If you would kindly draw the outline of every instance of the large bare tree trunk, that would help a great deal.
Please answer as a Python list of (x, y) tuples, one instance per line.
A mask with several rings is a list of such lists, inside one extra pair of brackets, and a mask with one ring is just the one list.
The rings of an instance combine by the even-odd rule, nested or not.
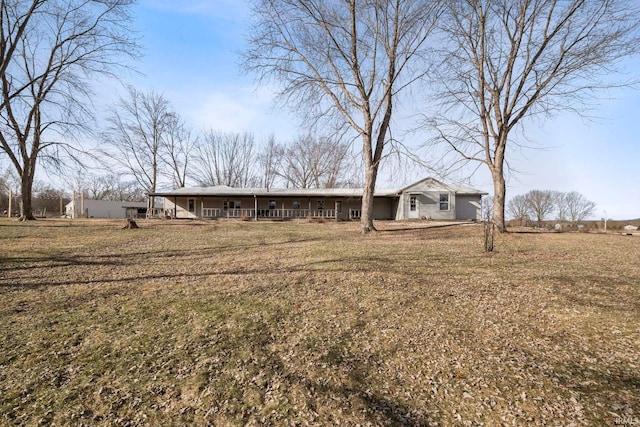
[(378, 168), (372, 165), (366, 167), (361, 213), (361, 230), (363, 234), (365, 234), (376, 230), (373, 223), (374, 217), (374, 206), (373, 201)]
[(492, 172), (493, 178), (494, 189), (493, 222), (499, 231), (502, 233), (506, 232), (505, 217), (505, 206), (506, 186), (502, 167), (495, 166)]
[(21, 175), (21, 192), (20, 215), (20, 221), (35, 220), (35, 216), (33, 215), (32, 194), (33, 183), (35, 172), (35, 159), (26, 159), (24, 168)]

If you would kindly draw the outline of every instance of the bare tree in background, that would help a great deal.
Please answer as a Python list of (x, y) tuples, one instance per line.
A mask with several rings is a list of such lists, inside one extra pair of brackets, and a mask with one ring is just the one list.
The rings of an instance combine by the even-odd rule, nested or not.
[(568, 219), (574, 227), (575, 226), (594, 213), (596, 206), (594, 202), (588, 200), (581, 194), (575, 191), (564, 194), (564, 203)]
[(21, 179), (21, 220), (34, 220), (32, 209), (33, 182), (38, 161), (49, 161), (56, 165), (66, 156), (74, 156), (75, 147), (69, 143), (71, 136), (82, 130), (86, 130), (91, 117), (89, 97), (96, 76), (113, 75), (118, 68), (120, 59), (134, 56), (138, 50), (129, 26), (131, 0), (2, 0), (0, 4), (0, 81), (2, 88), (0, 103), (0, 149), (6, 153)]
[(517, 195), (510, 199), (507, 205), (507, 212), (509, 216), (510, 216), (518, 222), (520, 226), (524, 226), (529, 222), (530, 212), (528, 201), (526, 195)]
[(485, 163), (493, 177), (495, 203), (493, 216), (500, 231), (505, 231), (505, 170), (508, 149), (513, 143), (514, 128), (521, 127), (526, 119), (536, 115), (549, 116), (565, 110), (584, 113), (587, 100), (596, 90), (630, 83), (625, 81), (613, 81), (611, 75), (621, 70), (624, 59), (640, 50), (639, 20), (640, 4), (634, 0), (454, 0), (447, 2), (448, 15), (439, 22), (443, 31), (440, 54), (443, 59), (436, 76), (441, 89), (437, 95), (441, 101), (442, 116), (429, 121), (438, 131), (441, 140), (447, 142), (456, 154), (467, 160)]
[(83, 179), (77, 180), (73, 187), (82, 192), (86, 198), (94, 200), (123, 201), (143, 201), (145, 197), (144, 190), (133, 181), (123, 181), (120, 176), (113, 174), (99, 176), (90, 176)]
[(567, 202), (566, 198), (568, 193), (561, 192), (559, 191), (554, 193), (554, 201), (555, 205), (556, 219), (558, 222), (563, 223), (567, 220)]
[(44, 182), (35, 181), (33, 187), (33, 208), (39, 217), (48, 217), (62, 215), (64, 212), (64, 207), (70, 200), (69, 196), (64, 195), (62, 191), (53, 187), (49, 184)]
[(6, 209), (8, 212), (9, 206), (9, 196), (14, 197), (19, 194), (20, 184), (20, 180), (18, 176), (16, 176), (15, 169), (9, 166), (0, 176), (0, 205), (3, 214)]
[[(129, 85), (126, 97), (121, 97), (117, 105), (112, 108), (108, 121), (108, 127), (104, 137), (108, 154), (126, 173), (131, 174), (142, 188), (148, 193), (155, 193), (157, 187), (165, 142), (176, 114), (170, 110), (169, 102), (164, 96), (153, 91), (142, 92)], [(150, 209), (154, 208), (153, 196), (150, 200)]]
[(299, 137), (283, 149), (281, 173), (287, 187), (302, 188), (333, 188), (339, 185), (345, 169), (347, 165), (345, 161), (349, 152), (349, 144), (339, 142), (326, 138), (317, 139), (308, 135)]
[(190, 163), (198, 142), (197, 138), (193, 134), (192, 130), (179, 115), (172, 113), (167, 117), (166, 124), (166, 130), (162, 138), (162, 149), (160, 154), (163, 164), (167, 166), (168, 174), (176, 187), (180, 188), (185, 187)]
[(268, 190), (272, 188), (277, 179), (280, 174), (280, 170), (282, 161), (282, 147), (276, 142), (275, 135), (271, 134), (262, 148), (257, 158), (258, 166), (261, 173), (260, 186)]
[(292, 108), (306, 113), (306, 118), (313, 122), (324, 119), (344, 123), (361, 139), (365, 178), (362, 202), (361, 230), (364, 234), (374, 230), (373, 217), (373, 196), (379, 168), (389, 137), (394, 101), (398, 95), (425, 72), (425, 55), (426, 41), (437, 17), (440, 2), (435, 0), (345, 0), (311, 0), (302, 2), (297, 0), (253, 0), (253, 15), (255, 19), (245, 58), (246, 70), (257, 73), (260, 81), (275, 80), (283, 85), (279, 95)]
[(536, 219), (538, 226), (542, 226), (543, 221), (554, 211), (555, 207), (556, 196), (554, 192), (545, 190), (533, 190), (524, 195), (531, 216)]
[(202, 136), (196, 151), (196, 156), (194, 160), (194, 174), (199, 185), (206, 186), (224, 185), (232, 187), (247, 187), (256, 182), (255, 169), (256, 162), (255, 139), (251, 133), (227, 133), (210, 130)]

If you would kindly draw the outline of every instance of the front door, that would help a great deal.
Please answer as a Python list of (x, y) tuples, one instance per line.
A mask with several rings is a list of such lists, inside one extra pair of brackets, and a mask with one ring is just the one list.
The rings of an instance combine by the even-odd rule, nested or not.
[(408, 218), (412, 219), (416, 219), (420, 217), (419, 213), (419, 209), (418, 196), (416, 195), (410, 195), (409, 198), (409, 211)]
[(191, 217), (191, 215), (194, 215), (195, 217), (196, 210), (195, 203), (195, 199), (188, 199), (188, 211)]

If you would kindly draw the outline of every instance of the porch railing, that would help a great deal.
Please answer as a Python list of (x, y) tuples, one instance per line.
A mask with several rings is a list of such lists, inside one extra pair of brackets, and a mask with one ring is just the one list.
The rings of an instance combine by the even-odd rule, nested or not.
[[(336, 214), (335, 210), (329, 209), (318, 210), (300, 209), (258, 209), (258, 218), (287, 219), (297, 219), (310, 217), (313, 218), (335, 218)], [(256, 218), (255, 209), (228, 209), (226, 210), (218, 208), (203, 208), (202, 213), (203, 218)]]

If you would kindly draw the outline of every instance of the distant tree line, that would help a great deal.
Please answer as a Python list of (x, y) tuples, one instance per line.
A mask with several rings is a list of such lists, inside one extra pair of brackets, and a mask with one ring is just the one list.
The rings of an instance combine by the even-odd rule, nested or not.
[(527, 225), (533, 222), (541, 227), (545, 220), (553, 219), (561, 223), (567, 223), (572, 226), (576, 226), (594, 213), (596, 206), (594, 202), (588, 200), (581, 194), (575, 191), (569, 192), (564, 192), (545, 190), (533, 190), (523, 195), (518, 195), (510, 199), (507, 205), (507, 214), (521, 225)]

